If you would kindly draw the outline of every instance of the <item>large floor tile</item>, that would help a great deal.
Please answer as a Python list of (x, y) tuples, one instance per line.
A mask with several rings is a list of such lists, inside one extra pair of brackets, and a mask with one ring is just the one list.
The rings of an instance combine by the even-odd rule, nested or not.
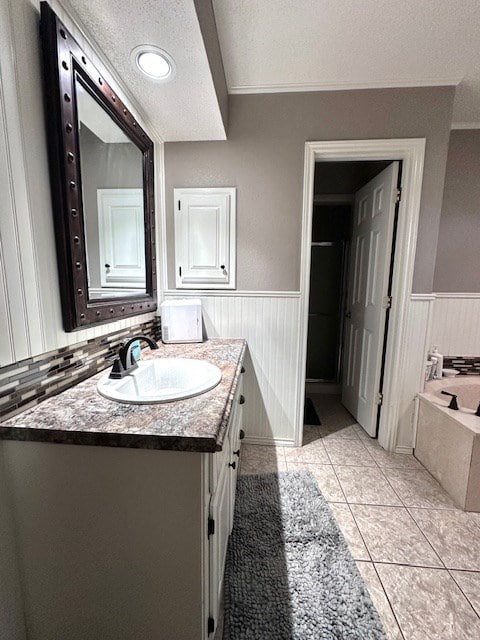
[(283, 447), (278, 447), (258, 445), (247, 445), (242, 446), (241, 450), (240, 467), (240, 474), (247, 474), (268, 473), (280, 471), (286, 471), (285, 455)]
[(394, 506), (402, 506), (401, 502), (387, 481), (381, 470), (377, 467), (339, 466), (334, 466), (339, 481), (348, 503), (379, 505)]
[(434, 478), (426, 470), (394, 469), (385, 468), (384, 472), (390, 483), (403, 502), (405, 506), (410, 507), (440, 508), (449, 509), (457, 509), (453, 501)]
[(377, 441), (376, 439), (371, 437), (357, 422), (353, 427), (354, 430), (358, 437), (365, 443), (375, 444)]
[(367, 450), (378, 465), (383, 468), (417, 469), (424, 470), (423, 466), (413, 455), (392, 453), (387, 451), (375, 442), (365, 442)]
[(464, 571), (450, 571), (451, 574), (479, 616), (480, 616), (480, 572)]
[(457, 511), (410, 508), (410, 513), (434, 548), (447, 568), (480, 571), (480, 529), (477, 524), (468, 513)]
[(289, 471), (308, 469), (314, 476), (322, 493), (327, 501), (332, 502), (345, 502), (345, 497), (339, 483), (333, 468), (332, 465), (320, 464), (315, 464), (288, 462), (287, 467)]
[(328, 440), (351, 440), (358, 441), (359, 438), (356, 432), (353, 428), (353, 426), (339, 427), (341, 428), (325, 426), (322, 425), (318, 428), (320, 436), (324, 442)]
[(404, 640), (392, 610), (373, 564), (374, 563), (356, 560), (356, 564), (364, 580), (371, 597), (373, 603), (380, 617), (388, 640)]
[(340, 429), (356, 424), (355, 419), (341, 404), (339, 395), (319, 394), (321, 395), (311, 396), (312, 401), (323, 426)]
[(285, 458), (286, 462), (308, 463), (321, 464), (329, 464), (330, 461), (326, 453), (324, 445), (320, 440), (316, 440), (316, 441), (306, 444), (301, 447), (285, 447)]
[(370, 560), (370, 557), (363, 541), (361, 535), (349, 508), (348, 504), (330, 503), (330, 507), (337, 523), (347, 543), (354, 560)]
[(281, 461), (265, 461), (247, 460), (243, 460), (240, 465), (239, 470), (239, 475), (247, 475), (273, 473), (287, 471), (287, 466), (285, 462)]
[(337, 465), (349, 465), (375, 467), (376, 463), (363, 444), (360, 440), (350, 440), (345, 439), (341, 440), (326, 440), (324, 443), (327, 454), (332, 464)]
[(431, 569), (384, 564), (375, 564), (375, 566), (404, 636), (406, 640), (478, 640), (480, 636), (480, 620), (471, 607), (469, 603), (447, 571), (440, 569)]
[(404, 507), (392, 507), (356, 505), (351, 504), (351, 509), (361, 534), (373, 561), (433, 567), (443, 567), (439, 558), (408, 512)]

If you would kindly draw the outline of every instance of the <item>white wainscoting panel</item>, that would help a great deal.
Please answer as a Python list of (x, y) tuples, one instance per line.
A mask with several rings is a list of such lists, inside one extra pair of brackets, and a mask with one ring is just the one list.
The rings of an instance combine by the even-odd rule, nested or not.
[[(293, 444), (295, 423), (297, 412), (298, 381), (297, 377), (299, 349), (298, 337), (299, 331), (299, 294), (279, 294), (274, 292), (251, 295), (197, 295), (202, 301), (204, 323), (208, 337), (245, 337), (248, 343), (248, 353), (245, 365), (245, 392), (246, 402), (244, 410), (247, 441), (253, 443)], [(165, 298), (180, 298), (184, 296), (166, 293)]]
[(405, 344), (406, 354), (402, 376), (403, 383), (400, 395), (400, 405), (396, 447), (397, 453), (411, 453), (414, 447), (415, 439), (415, 400), (417, 393), (423, 389), (424, 367), (429, 346), (429, 322), (434, 301), (434, 295), (413, 295), (410, 300), (406, 320), (407, 324), (406, 331), (406, 340)]
[(431, 328), (431, 343), (437, 345), (441, 353), (448, 356), (480, 356), (480, 293), (436, 293)]

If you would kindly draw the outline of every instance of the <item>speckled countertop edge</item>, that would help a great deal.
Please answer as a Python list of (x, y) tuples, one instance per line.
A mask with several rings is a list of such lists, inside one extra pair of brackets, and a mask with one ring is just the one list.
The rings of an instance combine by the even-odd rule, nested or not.
[(240, 339), (211, 339), (201, 343), (173, 345), (159, 345), (159, 351), (143, 350), (142, 359), (170, 357), (203, 359), (217, 365), (222, 370), (222, 379), (216, 387), (207, 393), (184, 400), (154, 405), (121, 404), (102, 397), (95, 391), (98, 380), (107, 374), (109, 369), (94, 376), (20, 414), (0, 423), (0, 439), (57, 443), (186, 451), (209, 452), (221, 450), (232, 408), (232, 404), (237, 388), (246, 347), (246, 340)]

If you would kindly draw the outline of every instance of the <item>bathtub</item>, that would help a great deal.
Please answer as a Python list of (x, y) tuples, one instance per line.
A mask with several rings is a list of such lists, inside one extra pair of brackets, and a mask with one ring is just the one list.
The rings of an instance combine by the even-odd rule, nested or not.
[[(419, 394), (419, 404), (415, 455), (446, 490), (458, 506), (465, 510), (480, 512), (480, 417), (476, 416), (475, 412), (480, 401), (480, 376), (458, 376), (454, 378), (445, 378), (427, 382), (423, 393)], [(441, 394), (441, 389), (457, 395), (459, 410), (452, 410), (448, 408), (450, 397)]]

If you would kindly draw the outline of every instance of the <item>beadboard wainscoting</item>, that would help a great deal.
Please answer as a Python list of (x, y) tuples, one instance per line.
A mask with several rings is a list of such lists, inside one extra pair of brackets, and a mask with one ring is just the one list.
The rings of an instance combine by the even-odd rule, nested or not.
[[(244, 412), (246, 441), (259, 444), (293, 445), (298, 397), (299, 319), (300, 295), (296, 292), (238, 292), (234, 294), (210, 295), (199, 292), (194, 296), (201, 299), (205, 329), (207, 337), (243, 337), (247, 339), (248, 349), (245, 364), (245, 390), (246, 402)], [(179, 294), (165, 291), (165, 299), (186, 297), (185, 292)]]
[(410, 299), (406, 316), (406, 332), (404, 366), (402, 374), (403, 382), (399, 401), (400, 405), (396, 447), (396, 453), (412, 453), (415, 444), (416, 424), (416, 395), (423, 390), (425, 362), (429, 345), (430, 322), (433, 310), (434, 294), (413, 294)]
[(435, 293), (434, 310), (431, 325), (431, 343), (437, 345), (440, 352), (447, 356), (480, 356), (480, 293), (442, 293)]

